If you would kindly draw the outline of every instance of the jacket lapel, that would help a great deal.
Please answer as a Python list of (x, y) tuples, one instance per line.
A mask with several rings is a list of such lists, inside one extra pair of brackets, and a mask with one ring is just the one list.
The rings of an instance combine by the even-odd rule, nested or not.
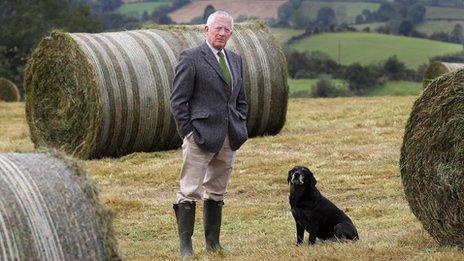
[(219, 64), (215, 56), (209, 47), (206, 43), (203, 43), (201, 47), (204, 58), (209, 65), (213, 68), (225, 83), (227, 83), (224, 76), (223, 77), (222, 72), (219, 66)]

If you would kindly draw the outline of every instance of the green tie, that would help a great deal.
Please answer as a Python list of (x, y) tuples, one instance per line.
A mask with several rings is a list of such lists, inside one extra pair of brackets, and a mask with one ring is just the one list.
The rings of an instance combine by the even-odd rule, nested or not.
[(230, 88), (231, 86), (231, 80), (232, 78), (224, 57), (224, 54), (221, 52), (219, 52), (217, 53), (220, 58), (220, 65), (223, 75), (224, 76), (227, 83)]

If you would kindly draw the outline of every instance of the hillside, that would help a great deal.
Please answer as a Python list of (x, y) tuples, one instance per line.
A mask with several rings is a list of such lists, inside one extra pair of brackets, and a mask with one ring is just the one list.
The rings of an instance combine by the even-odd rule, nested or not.
[[(197, 260), (357, 260), (361, 259), (372, 260), (461, 260), (464, 256), (460, 249), (440, 247), (431, 239), (411, 212), (405, 199), (399, 171), (398, 162), (404, 127), (415, 97), (396, 97), (388, 98), (290, 99), (286, 126), (279, 135), (250, 139), (237, 154), (235, 169), (224, 207), (223, 224), (221, 241), (225, 248), (224, 253), (208, 254), (204, 252), (204, 237), (201, 220), (202, 206), (198, 205), (193, 243)], [(117, 159), (108, 158), (81, 162), (90, 172), (99, 189), (102, 202), (115, 214), (114, 225), (121, 252), (125, 260), (173, 260), (178, 258), (178, 239), (172, 205), (178, 182), (181, 160), (180, 149), (165, 152), (147, 153), (136, 153)], [(318, 242), (315, 246), (295, 246), (295, 227), (288, 203), (289, 188), (286, 180), (288, 170), (297, 164), (309, 166), (315, 174), (319, 190), (348, 214), (358, 228), (360, 240), (355, 243)], [(24, 103), (0, 103), (0, 153), (33, 150), (24, 116)]]
[(255, 17), (265, 19), (277, 17), (277, 11), (280, 6), (287, 1), (283, 0), (259, 0), (255, 1), (237, 0), (220, 1), (216, 0), (202, 0), (198, 1), (195, 1), (179, 9), (172, 12), (168, 15), (175, 23), (187, 23), (196, 17), (202, 16), (206, 6), (211, 5), (217, 10), (225, 10), (231, 14), (235, 19), (240, 16)]
[(357, 62), (365, 65), (385, 60), (390, 56), (395, 55), (410, 68), (416, 68), (421, 65), (428, 62), (429, 58), (436, 55), (461, 51), (462, 45), (409, 37), (369, 33), (327, 33), (306, 38), (291, 46), (291, 48), (300, 51), (321, 51), (330, 55), (335, 61), (339, 61), (342, 64), (351, 64)]
[(453, 29), (456, 24), (460, 24), (463, 28), (464, 26), (464, 20), (458, 21), (459, 20), (453, 21), (447, 21), (444, 20), (440, 21), (427, 21), (418, 25), (416, 29), (417, 30), (428, 35), (430, 35), (434, 33), (443, 32), (450, 33)]

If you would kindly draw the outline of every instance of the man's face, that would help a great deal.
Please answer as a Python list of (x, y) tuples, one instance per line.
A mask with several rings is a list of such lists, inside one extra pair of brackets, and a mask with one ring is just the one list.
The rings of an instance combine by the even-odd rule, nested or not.
[(206, 25), (204, 30), (206, 37), (207, 40), (215, 49), (220, 50), (224, 49), (228, 40), (229, 40), (232, 34), (231, 21), (226, 18), (220, 17), (216, 17), (213, 22), (212, 26), (210, 27)]

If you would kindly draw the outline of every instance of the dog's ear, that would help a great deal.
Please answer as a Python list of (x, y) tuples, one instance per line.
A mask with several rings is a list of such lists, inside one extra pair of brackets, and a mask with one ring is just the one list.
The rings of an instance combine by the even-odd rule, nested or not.
[(308, 182), (312, 185), (310, 186), (315, 186), (317, 184), (317, 180), (315, 178), (313, 174), (308, 168), (304, 167), (304, 172), (305, 172), (307, 177), (310, 182)]
[(291, 180), (292, 176), (292, 173), (293, 169), (291, 169), (288, 173), (287, 183), (289, 184)]
[(312, 173), (310, 175), (311, 185), (314, 186), (317, 184), (317, 181)]

